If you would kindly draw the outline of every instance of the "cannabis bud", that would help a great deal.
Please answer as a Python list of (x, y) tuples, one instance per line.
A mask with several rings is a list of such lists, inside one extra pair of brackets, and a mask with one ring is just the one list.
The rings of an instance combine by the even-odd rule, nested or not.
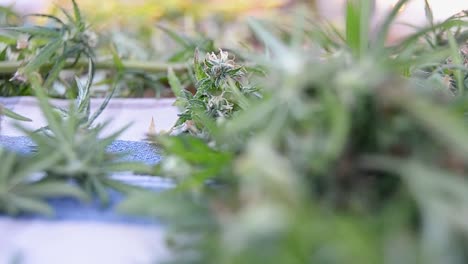
[(88, 30), (86, 30), (83, 34), (85, 41), (89, 46), (89, 47), (93, 48), (97, 46), (98, 42), (98, 36), (95, 32)]
[(206, 74), (210, 76), (215, 82), (215, 86), (221, 85), (221, 82), (226, 80), (229, 77), (233, 78), (240, 75), (240, 67), (236, 65), (233, 59), (229, 59), (229, 53), (220, 49), (219, 55), (217, 55), (213, 52), (207, 54), (205, 61), (206, 70)]
[(19, 50), (26, 49), (29, 47), (29, 35), (21, 35), (18, 39), (17, 41), (16, 48), (17, 49)]

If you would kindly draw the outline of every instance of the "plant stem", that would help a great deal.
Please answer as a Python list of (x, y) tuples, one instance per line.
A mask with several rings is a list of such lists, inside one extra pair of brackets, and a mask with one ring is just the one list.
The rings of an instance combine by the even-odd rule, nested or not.
[[(122, 64), (126, 70), (143, 71), (149, 73), (155, 73), (166, 72), (170, 68), (177, 72), (186, 71), (189, 65), (184, 63), (174, 63), (152, 62), (147, 62), (131, 60), (122, 60)], [(22, 62), (18, 61), (4, 61), (0, 63), (0, 74), (12, 74), (16, 72), (18, 68), (22, 66)], [(98, 60), (95, 64), (95, 69), (110, 69), (108, 70), (116, 69), (115, 63), (111, 60)], [(64, 68), (74, 68), (87, 67), (88, 63), (86, 60), (80, 60), (73, 66), (71, 60)], [(54, 65), (52, 63), (44, 65), (44, 68), (50, 68)]]

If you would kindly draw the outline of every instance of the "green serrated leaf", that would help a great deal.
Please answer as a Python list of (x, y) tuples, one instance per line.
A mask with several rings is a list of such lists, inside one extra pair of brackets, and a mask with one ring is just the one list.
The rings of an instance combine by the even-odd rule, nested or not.
[(175, 96), (178, 97), (182, 96), (182, 92), (183, 88), (181, 83), (177, 76), (175, 74), (172, 68), (169, 68), (168, 71), (168, 79), (170, 87), (172, 90)]
[(41, 14), (36, 13), (32, 14), (27, 14), (26, 17), (40, 17), (47, 18), (54, 21), (58, 23), (62, 26), (65, 26), (65, 24), (62, 20), (55, 16), (46, 14)]
[(76, 198), (80, 200), (85, 201), (89, 200), (88, 195), (80, 189), (68, 183), (61, 181), (46, 181), (42, 182), (26, 185), (21, 186), (15, 189), (15, 193), (19, 195), (24, 196), (44, 198), (57, 197), (64, 196)]
[(19, 120), (22, 121), (28, 121), (28, 122), (32, 121), (31, 119), (16, 113), (0, 105), (0, 114), (2, 114), (13, 119)]
[(39, 80), (32, 74), (30, 79), (31, 85), (35, 93), (39, 103), (41, 109), (48, 123), (48, 127), (52, 130), (56, 137), (57, 137), (63, 142), (67, 142), (67, 141), (63, 132), (61, 129), (60, 117), (57, 112), (54, 111), (48, 100), (44, 89), (41, 85)]
[(59, 38), (61, 35), (60, 30), (56, 28), (45, 27), (39, 26), (27, 26), (23, 27), (6, 27), (1, 29), (5, 30), (14, 31), (21, 33), (28, 34), (32, 36), (46, 37), (51, 38)]
[(116, 48), (113, 44), (110, 49), (112, 56), (115, 67), (119, 74), (123, 74), (125, 67), (123, 63), (121, 58), (119, 56)]
[(100, 106), (93, 114), (89, 119), (87, 123), (87, 125), (88, 127), (92, 125), (93, 123), (105, 109), (107, 106), (109, 102), (114, 95), (117, 89), (120, 77), (118, 75), (117, 77), (114, 81), (111, 91), (105, 98)]
[(204, 72), (203, 67), (200, 56), (198, 47), (195, 49), (194, 58), (194, 67), (195, 77), (197, 81), (199, 81), (205, 79), (207, 76), (208, 75)]
[(368, 39), (370, 19), (370, 4), (369, 0), (351, 0), (347, 1), (346, 8), (346, 41), (349, 47), (356, 57), (360, 57), (364, 54), (368, 46)]
[(84, 22), (82, 18), (81, 12), (76, 2), (76, 0), (72, 0), (73, 6), (73, 8), (75, 19), (76, 24), (77, 22), (78, 28), (82, 33), (85, 29), (85, 25)]
[[(16, 38), (2, 34), (0, 34), (0, 42), (3, 43), (7, 44), (8, 45), (12, 45), (16, 44), (17, 40)], [(4, 60), (3, 58), (2, 60)]]
[(86, 85), (83, 85), (78, 77), (75, 77), (75, 82), (77, 86), (78, 90), (78, 95), (75, 101), (76, 108), (78, 113), (82, 113), (87, 118), (85, 119), (89, 118), (90, 108), (90, 93), (89, 89), (90, 87)]
[(70, 23), (74, 23), (75, 21), (71, 15), (66, 9), (61, 6), (57, 6), (60, 10), (67, 18)]
[(5, 186), (8, 184), (8, 180), (13, 176), (12, 169), (13, 171), (15, 163), (17, 158), (16, 154), (7, 152), (7, 151), (1, 148), (0, 149), (0, 156), (2, 159), (2, 165), (0, 168), (0, 186)]
[(59, 76), (60, 72), (62, 71), (66, 64), (67, 63), (66, 58), (66, 57), (62, 55), (62, 56), (58, 58), (52, 68), (49, 72), (45, 81), (44, 84), (45, 87), (51, 87), (54, 82), (56, 81)]
[(139, 162), (115, 162), (117, 163), (108, 164), (108, 166), (109, 170), (117, 172), (131, 171), (140, 174), (151, 174), (152, 170), (150, 169), (152, 168), (147, 165)]
[(399, 0), (393, 7), (389, 14), (386, 17), (379, 29), (378, 32), (376, 40), (377, 46), (375, 47), (380, 49), (384, 47), (385, 47), (385, 42), (387, 39), (390, 29), (391, 26), (394, 21), (402, 8), (406, 5), (409, 0)]
[[(26, 160), (27, 166), (22, 166), (20, 170), (14, 172), (12, 176), (14, 179), (14, 183), (18, 183), (22, 182), (35, 172), (40, 172), (45, 170), (53, 166), (59, 161), (62, 156), (59, 152), (55, 152), (50, 154), (45, 157), (35, 157), (30, 160)], [(37, 134), (32, 136), (33, 140), (36, 138)], [(25, 128), (21, 129), (26, 132)]]
[(158, 25), (158, 29), (159, 28), (165, 32), (169, 37), (179, 44), (186, 48), (191, 47), (191, 44), (189, 40), (185, 38), (180, 34), (172, 30), (161, 25)]
[(94, 175), (90, 175), (88, 178), (88, 179), (91, 183), (95, 192), (99, 198), (100, 201), (105, 205), (107, 205), (109, 202), (109, 195), (105, 187), (101, 181)]
[(61, 48), (63, 44), (63, 40), (61, 39), (55, 39), (49, 43), (39, 51), (39, 54), (30, 61), (27, 65), (20, 69), (21, 73), (29, 74), (36, 71), (42, 66), (47, 63), (49, 63), (53, 55)]
[(11, 203), (11, 206), (15, 207), (25, 212), (36, 213), (48, 216), (52, 216), (54, 214), (53, 210), (46, 202), (38, 200), (34, 198), (25, 198), (20, 196), (12, 195), (8, 198), (9, 203)]
[(136, 186), (126, 184), (117, 180), (109, 179), (111, 178), (105, 178), (107, 179), (103, 179), (103, 182), (108, 186), (120, 192), (127, 194), (131, 193), (147, 191), (146, 189)]
[[(461, 57), (459, 53), (459, 47), (454, 37), (450, 31), (447, 32), (447, 33), (449, 45), (451, 52), (451, 57), (453, 61), (456, 66), (462, 66), (463, 68), (463, 62)], [(460, 95), (463, 95), (465, 91), (464, 90), (464, 82), (465, 74), (463, 74), (460, 70), (456, 70), (454, 74), (455, 76), (458, 89)]]
[(429, 0), (425, 0), (425, 14), (426, 18), (428, 21), (430, 26), (432, 26), (434, 25), (434, 21), (433, 12), (431, 7), (428, 1)]

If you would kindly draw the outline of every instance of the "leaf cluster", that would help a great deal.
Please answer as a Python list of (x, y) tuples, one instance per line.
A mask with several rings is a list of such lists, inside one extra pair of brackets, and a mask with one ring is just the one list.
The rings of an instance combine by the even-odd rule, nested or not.
[[(93, 57), (93, 49), (97, 43), (97, 36), (92, 32), (88, 28), (75, 1), (72, 0), (73, 6), (73, 15), (63, 8), (62, 10), (67, 20), (66, 22), (56, 16), (41, 14), (33, 14), (32, 16), (44, 17), (51, 22), (51, 26), (40, 26), (36, 25), (32, 26), (7, 27), (2, 29), (21, 33), (28, 35), (27, 42), (35, 40), (45, 43), (41, 48), (36, 50), (37, 53), (32, 56), (24, 66), (19, 69), (13, 78), (20, 81), (26, 81), (26, 75), (40, 71), (42, 67), (51, 61), (55, 61), (53, 67), (49, 69), (45, 82), (46, 86), (50, 86), (57, 77), (60, 72), (68, 62), (68, 59), (72, 59), (76, 62), (83, 54), (90, 58)], [(24, 44), (29, 46), (29, 43)]]
[(77, 198), (83, 201), (90, 199), (85, 192), (75, 186), (63, 181), (48, 178), (43, 176), (44, 171), (55, 163), (58, 159), (58, 155), (52, 155), (46, 158), (30, 157), (21, 157), (14, 153), (9, 152), (0, 148), (0, 157), (2, 161), (2, 166), (0, 172), (0, 211), (5, 212), (11, 215), (16, 215), (20, 213), (37, 213), (47, 215), (53, 215), (53, 209), (46, 203), (46, 198), (61, 197), (67, 196)]

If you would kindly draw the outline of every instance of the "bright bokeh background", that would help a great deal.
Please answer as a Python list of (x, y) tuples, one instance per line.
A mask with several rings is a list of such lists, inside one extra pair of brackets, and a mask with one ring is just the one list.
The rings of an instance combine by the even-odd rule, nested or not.
[[(228, 0), (103, 0), (99, 1), (93, 0), (77, 0), (78, 4), (85, 10), (93, 14), (96, 19), (106, 19), (110, 18), (115, 19), (156, 19), (165, 16), (176, 14), (182, 14), (200, 17), (208, 16), (214, 14), (222, 14), (228, 16), (235, 16), (260, 13), (273, 9), (289, 6), (295, 3), (306, 3), (310, 6), (315, 5), (321, 14), (333, 20), (343, 18), (345, 0), (238, 0), (234, 1)], [(51, 9), (54, 5), (69, 6), (71, 0), (0, 0), (0, 5), (14, 5), (19, 13), (44, 12)], [(434, 12), (434, 17), (438, 20), (443, 19), (455, 13), (468, 8), (468, 0), (428, 0)], [(407, 22), (422, 23), (424, 20), (424, 0), (411, 0), (401, 13), (401, 17)], [(376, 4), (377, 17), (379, 17), (395, 4), (398, 0), (375, 0)]]
[[(463, 10), (468, 10), (468, 0), (428, 0), (433, 12), (434, 18), (437, 21), (441, 21)], [(408, 4), (402, 9), (397, 20), (399, 23), (408, 23), (417, 26), (424, 26), (427, 22), (425, 15), (425, 0), (410, 0)], [(340, 25), (344, 23), (344, 12), (345, 14), (344, 4), (347, 0), (317, 0), (317, 8), (322, 15)], [(384, 16), (395, 4), (399, 0), (375, 0), (375, 15), (372, 22), (374, 26), (381, 22)], [(412, 28), (401, 24), (395, 24), (391, 30), (391, 41), (394, 41), (412, 32)]]
[[(438, 20), (446, 18), (455, 13), (468, 9), (468, 0), (428, 0), (428, 1), (432, 8), (434, 13), (434, 17)], [(406, 20), (420, 23), (425, 20), (424, 9), (424, 0), (410, 0), (401, 13), (401, 17)], [(344, 4), (347, 0), (317, 0), (317, 6), (321, 13), (332, 18), (338, 18), (343, 16), (344, 12)], [(376, 11), (378, 16), (389, 10), (398, 0), (375, 0)]]
[[(90, 14), (87, 20), (92, 22), (94, 26), (104, 27), (116, 24), (146, 24), (161, 20), (186, 17), (196, 20), (216, 16), (220, 16), (228, 20), (237, 20), (243, 17), (255, 15), (267, 15), (274, 18), (282, 18), (278, 13), (295, 4), (307, 4), (305, 6), (318, 10), (320, 15), (341, 25), (344, 19), (344, 5), (347, 0), (238, 0), (234, 1), (228, 0), (105, 0), (98, 1), (94, 0), (76, 0), (81, 8)], [(21, 13), (44, 12), (53, 11), (55, 5), (70, 6), (70, 0), (0, 0), (0, 5), (15, 5), (17, 11)], [(435, 19), (440, 21), (462, 10), (468, 10), (468, 0), (428, 0), (432, 7)], [(424, 11), (424, 0), (411, 0), (400, 13), (399, 22), (409, 23), (420, 27), (426, 23)], [(380, 22), (386, 13), (398, 0), (375, 0), (375, 15), (372, 22), (374, 26)], [(411, 32), (411, 27), (400, 25), (394, 25), (391, 32), (391, 36), (394, 41)]]
[[(279, 7), (296, 2), (306, 2), (311, 3), (315, 2), (319, 9), (324, 15), (331, 16), (340, 16), (342, 12), (344, 4), (347, 0), (301, 0), (238, 0), (234, 1), (226, 0), (119, 0), (104, 0), (100, 1), (92, 0), (77, 0), (80, 6), (98, 15), (109, 16), (119, 16), (123, 15), (151, 17), (159, 17), (169, 12), (184, 12), (202, 16), (214, 12), (219, 12), (236, 14), (260, 11), (266, 9)], [(15, 5), (17, 10), (23, 13), (45, 11), (54, 4), (65, 5), (70, 5), (70, 0), (0, 0), (0, 5)], [(468, 0), (429, 0), (437, 19), (442, 19), (456, 12), (464, 9), (468, 9)], [(404, 12), (411, 19), (419, 19), (419, 17), (424, 16), (424, 0), (411, 0)], [(389, 8), (395, 4), (398, 0), (375, 0), (377, 9), (380, 13)]]

